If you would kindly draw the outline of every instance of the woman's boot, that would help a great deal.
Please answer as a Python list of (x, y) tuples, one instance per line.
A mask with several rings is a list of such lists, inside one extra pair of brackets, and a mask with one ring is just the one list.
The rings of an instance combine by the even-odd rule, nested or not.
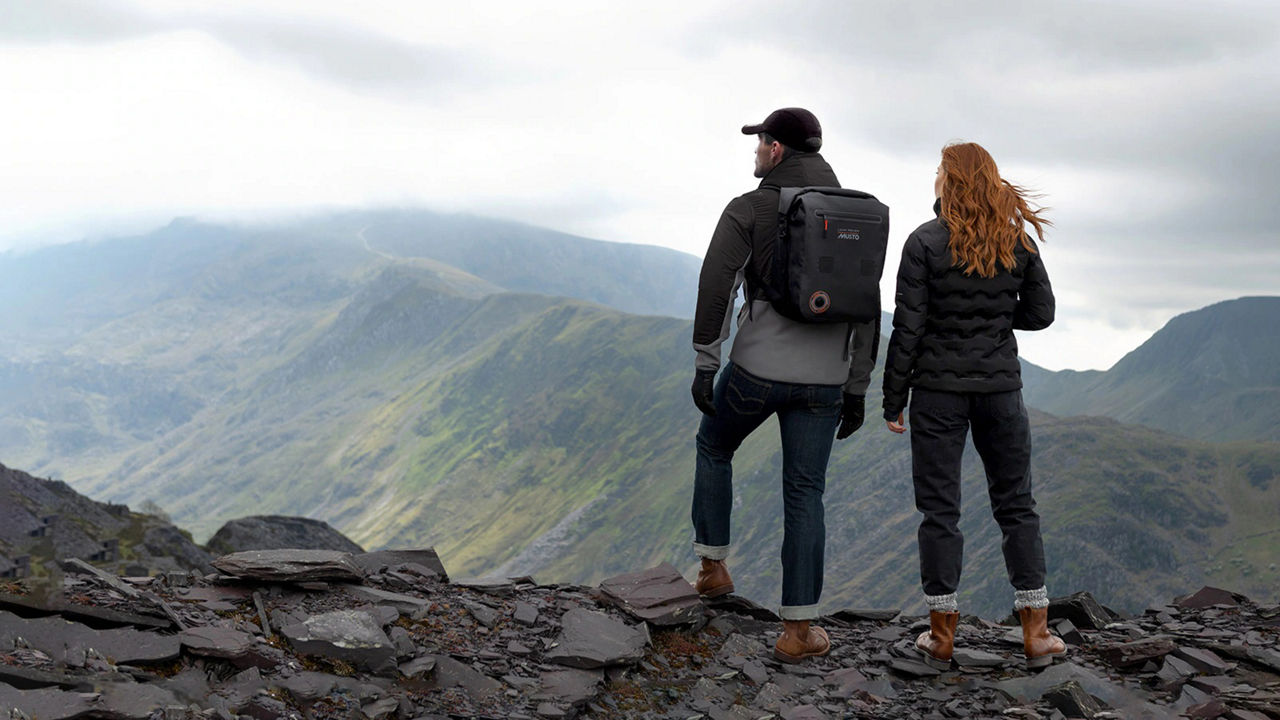
[(923, 654), (925, 663), (936, 669), (945, 670), (950, 668), (952, 658), (955, 632), (959, 616), (958, 612), (949, 612), (930, 610), (930, 630), (920, 634), (916, 641), (916, 648)]
[(1023, 632), (1025, 657), (1028, 669), (1042, 668), (1052, 664), (1054, 658), (1066, 655), (1066, 646), (1063, 640), (1050, 634), (1047, 625), (1047, 607), (1025, 607), (1018, 610)]

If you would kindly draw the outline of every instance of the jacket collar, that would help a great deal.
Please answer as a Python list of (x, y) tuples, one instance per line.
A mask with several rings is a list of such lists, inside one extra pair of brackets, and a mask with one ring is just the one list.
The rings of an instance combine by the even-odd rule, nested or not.
[(839, 185), (834, 172), (819, 153), (795, 153), (784, 160), (772, 169), (760, 182), (760, 187), (770, 186), (777, 187), (832, 186)]
[(936, 216), (940, 216), (941, 212), (941, 201), (940, 197), (935, 199), (933, 206), (933, 210)]

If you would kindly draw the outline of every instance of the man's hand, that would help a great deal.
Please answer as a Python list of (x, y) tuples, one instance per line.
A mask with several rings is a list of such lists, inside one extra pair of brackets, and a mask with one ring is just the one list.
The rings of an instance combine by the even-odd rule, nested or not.
[(887, 422), (887, 426), (893, 433), (901, 434), (906, 431), (906, 425), (904, 421), (903, 413), (900, 412), (896, 422), (891, 420), (885, 421)]
[(716, 414), (713, 397), (715, 370), (697, 370), (691, 389), (691, 393), (695, 404), (702, 413), (713, 418)]
[(843, 405), (840, 416), (841, 421), (836, 435), (836, 439), (844, 439), (850, 436), (863, 425), (865, 413), (865, 395), (854, 395), (844, 392), (843, 399)]

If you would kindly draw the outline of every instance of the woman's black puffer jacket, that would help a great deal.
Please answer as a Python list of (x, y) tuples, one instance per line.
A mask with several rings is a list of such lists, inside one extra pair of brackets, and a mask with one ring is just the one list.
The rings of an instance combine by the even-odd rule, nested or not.
[(1054, 321), (1055, 302), (1050, 282), (1038, 252), (1032, 254), (1019, 244), (1015, 251), (1016, 266), (1011, 272), (1002, 268), (991, 279), (966, 273), (952, 264), (947, 227), (939, 217), (916, 228), (905, 243), (898, 272), (892, 333), (884, 373), (884, 418), (894, 421), (907, 405), (910, 387), (955, 392), (1000, 392), (1022, 388), (1014, 330), (1040, 330)]

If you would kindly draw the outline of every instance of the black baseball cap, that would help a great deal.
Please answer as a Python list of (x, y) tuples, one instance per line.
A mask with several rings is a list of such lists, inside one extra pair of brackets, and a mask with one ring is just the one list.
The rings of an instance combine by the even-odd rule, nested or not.
[(802, 152), (817, 152), (822, 146), (822, 130), (817, 118), (810, 112), (802, 108), (783, 108), (770, 113), (763, 123), (756, 125), (747, 125), (742, 127), (743, 134), (750, 135), (766, 133), (782, 144)]

